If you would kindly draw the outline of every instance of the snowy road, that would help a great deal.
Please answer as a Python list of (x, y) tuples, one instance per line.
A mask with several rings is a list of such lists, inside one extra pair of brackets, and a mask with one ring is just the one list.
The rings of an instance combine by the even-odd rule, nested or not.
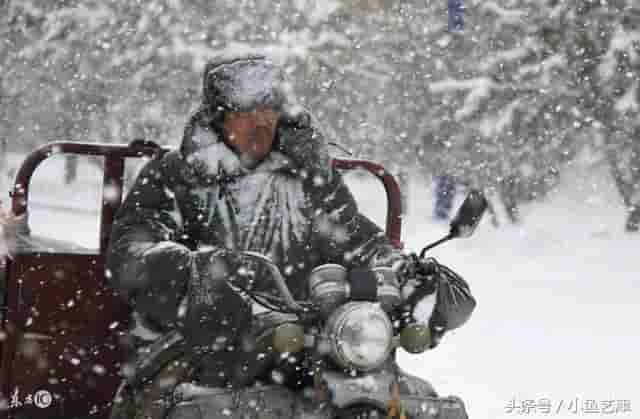
[[(416, 356), (402, 354), (402, 366), (421, 376), (430, 379), (442, 394), (458, 394), (466, 401), (471, 418), (545, 417), (566, 418), (605, 416), (639, 417), (640, 401), (637, 380), (640, 375), (640, 328), (637, 322), (640, 318), (640, 237), (630, 237), (622, 232), (624, 212), (612, 185), (582, 173), (576, 173), (582, 187), (560, 191), (548, 201), (525, 208), (525, 224), (521, 227), (508, 227), (496, 230), (486, 221), (474, 237), (446, 245), (433, 251), (432, 255), (453, 267), (469, 281), (479, 304), (474, 315), (466, 325), (450, 334), (434, 352)], [(445, 226), (437, 226), (427, 222), (432, 206), (429, 199), (413, 201), (408, 225), (415, 226), (405, 236), (408, 247), (414, 249), (445, 232)], [(521, 409), (524, 402), (536, 407), (529, 411)], [(512, 412), (507, 407), (513, 399), (516, 407)], [(631, 412), (622, 412), (630, 406)]]
[[(472, 319), (460, 329), (450, 333), (434, 351), (420, 355), (400, 354), (401, 365), (412, 373), (430, 379), (442, 395), (455, 394), (464, 398), (472, 419), (496, 419), (522, 416), (532, 418), (566, 418), (608, 416), (636, 418), (640, 411), (640, 393), (637, 382), (640, 372), (640, 328), (637, 323), (640, 316), (639, 236), (633, 237), (622, 233), (623, 211), (617, 195), (601, 172), (588, 175), (585, 171), (574, 174), (581, 187), (564, 188), (548, 201), (525, 207), (525, 224), (520, 227), (507, 226), (496, 231), (486, 219), (474, 237), (447, 244), (431, 254), (451, 266), (468, 280), (478, 301), (478, 307)], [(407, 248), (415, 250), (444, 234), (447, 227), (431, 222), (432, 201), (429, 188), (414, 181), (411, 189), (410, 210), (404, 232)], [(44, 231), (51, 227), (87, 244), (97, 239), (97, 225), (85, 215), (75, 215), (59, 211), (48, 215), (34, 209), (31, 220)], [(356, 185), (354, 192), (362, 207), (381, 223), (385, 209), (375, 197), (381, 197), (382, 189), (367, 182)], [(525, 413), (517, 408), (527, 401), (536, 409)], [(517, 409), (510, 413), (507, 407), (513, 399)], [(547, 412), (541, 399), (549, 399)]]

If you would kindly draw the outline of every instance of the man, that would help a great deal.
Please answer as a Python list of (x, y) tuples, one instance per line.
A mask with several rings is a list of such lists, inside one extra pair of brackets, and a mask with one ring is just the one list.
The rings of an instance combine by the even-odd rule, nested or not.
[[(189, 359), (169, 374), (172, 385), (188, 377), (199, 384), (214, 387), (247, 385), (246, 378), (239, 373), (238, 346), (241, 335), (251, 324), (251, 308), (237, 291), (238, 287), (269, 288), (270, 282), (263, 274), (253, 274), (261, 268), (240, 252), (253, 251), (266, 255), (277, 264), (297, 299), (306, 298), (305, 278), (313, 268), (324, 263), (339, 263), (349, 269), (387, 265), (406, 258), (392, 247), (381, 230), (359, 212), (353, 197), (338, 173), (332, 169), (325, 141), (308, 114), (300, 109), (291, 98), (282, 69), (261, 55), (220, 60), (208, 64), (204, 72), (203, 103), (187, 124), (180, 149), (150, 162), (143, 168), (116, 217), (107, 258), (107, 276), (113, 286), (125, 291), (135, 310), (130, 342), (135, 351), (128, 379), (119, 392), (113, 416), (120, 418), (143, 414), (162, 417), (163, 411), (152, 411), (150, 398), (162, 397), (168, 390), (153, 386), (153, 379), (168, 372), (159, 368), (168, 359), (171, 346), (183, 344)], [(475, 304), (463, 283), (467, 297), (455, 309), (466, 319)], [(132, 382), (147, 386), (144, 397)], [(123, 398), (134, 404), (121, 403)]]

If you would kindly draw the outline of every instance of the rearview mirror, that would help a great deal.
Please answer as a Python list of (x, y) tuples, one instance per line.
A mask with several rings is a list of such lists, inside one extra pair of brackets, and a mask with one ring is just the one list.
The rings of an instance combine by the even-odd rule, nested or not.
[(469, 237), (473, 234), (481, 219), (488, 205), (487, 199), (481, 191), (477, 190), (472, 190), (467, 196), (450, 225), (450, 238), (464, 238)]

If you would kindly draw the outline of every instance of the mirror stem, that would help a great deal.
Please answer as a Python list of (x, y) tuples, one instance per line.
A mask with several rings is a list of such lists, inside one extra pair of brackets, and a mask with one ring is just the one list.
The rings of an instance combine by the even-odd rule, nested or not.
[(427, 251), (437, 246), (454, 238), (456, 237), (453, 234), (449, 233), (448, 235), (441, 239), (423, 248), (420, 254), (420, 259), (424, 258)]

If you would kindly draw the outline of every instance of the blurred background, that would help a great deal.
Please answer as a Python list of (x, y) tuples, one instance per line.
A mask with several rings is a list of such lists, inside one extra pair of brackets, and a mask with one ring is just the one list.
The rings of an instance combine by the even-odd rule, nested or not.
[[(447, 218), (448, 197), (461, 187), (480, 187), (493, 194), (508, 213), (504, 221), (521, 222), (518, 204), (543, 198), (560, 183), (567, 166), (606, 167), (627, 210), (620, 222), (629, 231), (637, 231), (640, 223), (640, 119), (638, 115), (640, 62), (640, 4), (632, 0), (466, 0), (463, 31), (449, 32), (446, 0), (218, 0), (214, 2), (203, 0), (0, 0), (0, 173), (10, 180), (22, 158), (11, 158), (52, 140), (124, 143), (139, 137), (170, 145), (178, 145), (186, 119), (200, 99), (200, 73), (210, 56), (231, 51), (266, 51), (286, 66), (300, 98), (315, 114), (330, 138), (359, 156), (383, 162), (389, 170), (434, 179), (441, 199), (433, 216)], [(66, 159), (65, 183), (77, 178), (77, 158)]]

